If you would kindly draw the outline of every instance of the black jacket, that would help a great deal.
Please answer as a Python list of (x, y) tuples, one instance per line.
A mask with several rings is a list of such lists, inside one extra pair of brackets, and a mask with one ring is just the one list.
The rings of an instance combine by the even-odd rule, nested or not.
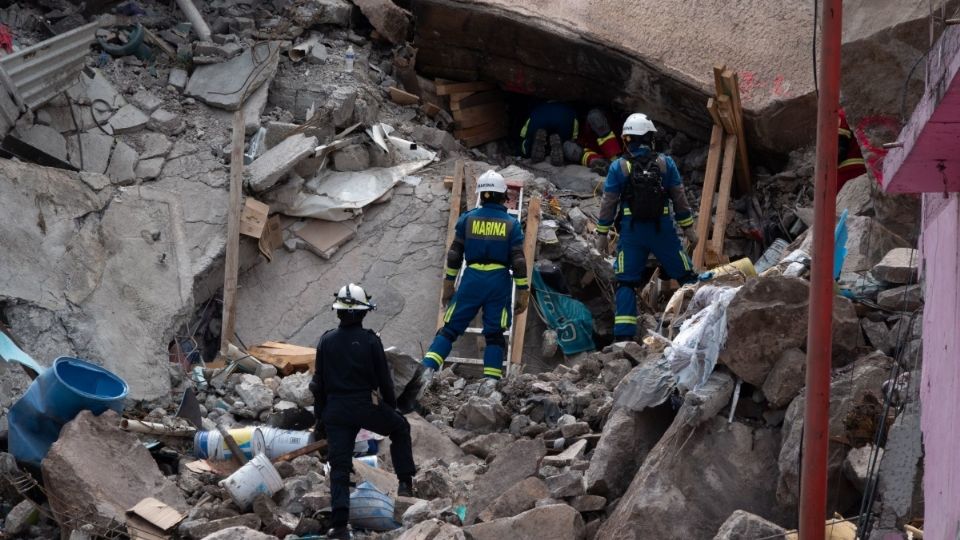
[(396, 409), (396, 397), (389, 366), (385, 356), (382, 343), (378, 336), (371, 330), (363, 328), (361, 324), (345, 325), (341, 323), (340, 327), (326, 332), (322, 337), (317, 347), (316, 368), (311, 386), (315, 397), (315, 411), (319, 419), (330, 396), (347, 395), (360, 396), (378, 390), (383, 402)]

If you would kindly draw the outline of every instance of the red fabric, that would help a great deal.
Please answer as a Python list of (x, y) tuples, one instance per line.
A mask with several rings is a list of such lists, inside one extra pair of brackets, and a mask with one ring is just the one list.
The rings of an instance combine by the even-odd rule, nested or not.
[(618, 138), (611, 132), (608, 140), (599, 145), (599, 150), (602, 155), (609, 160), (611, 160), (619, 156), (622, 151)]
[(0, 47), (8, 53), (14, 53), (13, 44), (13, 38), (10, 32), (8, 27), (4, 24), (0, 23)]
[[(863, 155), (857, 138), (847, 122), (844, 111), (841, 109), (839, 113), (839, 122), (838, 137), (845, 136), (841, 133), (843, 129), (850, 134), (850, 143), (846, 155), (838, 157), (840, 163), (849, 159), (863, 159)], [(841, 189), (845, 183), (864, 174), (867, 172), (865, 164), (861, 163), (856, 163), (844, 166), (838, 166), (837, 189)]]

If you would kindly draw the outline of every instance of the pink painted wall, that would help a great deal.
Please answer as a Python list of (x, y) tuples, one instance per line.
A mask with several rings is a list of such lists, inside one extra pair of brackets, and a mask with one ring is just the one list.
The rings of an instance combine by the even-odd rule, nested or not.
[(941, 194), (924, 194), (922, 245), (923, 278), (925, 282), (925, 304), (923, 318), (923, 357), (921, 399), (922, 405), (921, 421), (925, 452), (924, 492), (925, 496), (924, 534), (926, 538), (949, 540), (960, 538), (960, 465), (957, 460), (960, 455), (960, 193), (951, 193), (947, 199)]

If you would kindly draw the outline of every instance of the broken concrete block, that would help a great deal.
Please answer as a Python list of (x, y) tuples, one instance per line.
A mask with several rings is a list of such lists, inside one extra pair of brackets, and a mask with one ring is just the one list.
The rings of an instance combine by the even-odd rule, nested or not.
[(575, 422), (570, 424), (565, 424), (560, 427), (562, 436), (567, 439), (591, 433), (591, 429), (588, 423), (584, 422)]
[(875, 321), (865, 318), (861, 320), (861, 326), (869, 344), (876, 349), (886, 354), (890, 354), (891, 350), (889, 345), (889, 341), (891, 336), (890, 329), (884, 321)]
[(570, 506), (563, 504), (552, 504), (531, 509), (513, 517), (499, 519), (463, 528), (472, 540), (502, 540), (508, 538), (548, 538), (554, 540), (582, 540), (584, 536), (584, 523), (580, 513)]
[(112, 184), (109, 178), (105, 174), (81, 171), (78, 173), (82, 182), (95, 191), (99, 191)]
[(138, 139), (141, 159), (148, 159), (160, 157), (165, 157), (170, 151), (173, 145), (167, 137), (160, 133), (152, 132), (147, 132), (140, 135)]
[(309, 385), (312, 379), (312, 374), (304, 372), (294, 374), (283, 378), (281, 382), (277, 393), (281, 399), (292, 401), (301, 407), (307, 407), (313, 405), (314, 401), (313, 395), (309, 388)]
[(459, 146), (459, 144), (451, 133), (447, 131), (422, 125), (416, 125), (413, 129), (411, 136), (415, 142), (437, 149), (441, 149), (450, 152), (455, 151)]
[(161, 108), (153, 112), (149, 118), (148, 126), (151, 130), (163, 133), (171, 136), (179, 133), (184, 129), (184, 124), (178, 115)]
[(254, 413), (258, 413), (271, 407), (273, 403), (274, 393), (269, 387), (259, 382), (243, 382), (234, 389), (246, 407), (250, 408)]
[(788, 405), (804, 386), (805, 382), (805, 376), (806, 356), (804, 352), (794, 347), (783, 352), (771, 371), (767, 376), (762, 388), (763, 393), (767, 400), (773, 408), (782, 408)]
[[(870, 463), (873, 458), (873, 454), (876, 449), (872, 444), (868, 444), (862, 447), (851, 449), (848, 453), (844, 461), (843, 468), (844, 474), (849, 481), (862, 493), (864, 492), (869, 478)], [(874, 466), (874, 475), (880, 470), (880, 464), (883, 457), (884, 449), (879, 447)]]
[(409, 12), (398, 6), (390, 0), (354, 0), (354, 4), (358, 6), (374, 28), (381, 36), (394, 45), (403, 45), (406, 41), (409, 33), (411, 16)]
[(275, 540), (276, 536), (266, 534), (249, 527), (241, 526), (237, 526), (224, 529), (208, 535), (202, 538), (202, 540)]
[(453, 525), (434, 518), (418, 523), (414, 526), (399, 536), (396, 540), (465, 540), (465, 535), (459, 528)]
[[(727, 339), (719, 357), (719, 362), (728, 366), (732, 372), (750, 384), (760, 387), (784, 350), (801, 347), (806, 343), (809, 294), (809, 283), (803, 279), (777, 276), (748, 281), (735, 295), (727, 308)], [(833, 347), (834, 359), (844, 360), (857, 346), (859, 339), (859, 322), (852, 304), (849, 300), (839, 297), (834, 300)]]
[(298, 133), (286, 139), (279, 144), (271, 148), (251, 163), (245, 170), (248, 186), (255, 192), (261, 192), (273, 186), (287, 173), (294, 168), (299, 161), (313, 153), (317, 145), (317, 138)]
[(40, 515), (39, 508), (30, 501), (25, 499), (11, 509), (5, 518), (3, 532), (7, 535), (14, 537), (27, 532), (30, 527), (38, 523)]
[(611, 412), (591, 457), (589, 467), (584, 477), (588, 493), (606, 496), (610, 499), (615, 499), (624, 493), (646, 456), (657, 443), (672, 421), (672, 414), (660, 408), (649, 409), (639, 412), (634, 412), (624, 407), (616, 407)]
[(777, 535), (785, 535), (787, 531), (782, 527), (757, 515), (741, 510), (736, 510), (722, 525), (713, 540), (736, 540), (752, 538), (781, 538)]
[(370, 167), (370, 156), (366, 147), (361, 144), (353, 144), (335, 152), (333, 158), (334, 169), (340, 171), (363, 171)]
[(80, 134), (78, 144), (76, 136), (72, 136), (67, 139), (71, 163), (83, 171), (102, 174), (106, 172), (110, 160), (111, 152), (115, 138), (98, 132), (85, 132)]
[(179, 68), (172, 68), (169, 74), (168, 84), (182, 92), (187, 85), (189, 76), (186, 70)]
[(261, 42), (229, 61), (197, 67), (186, 86), (184, 93), (212, 106), (232, 111), (239, 109), (247, 98), (263, 84), (273, 78), (279, 58), (279, 44), (275, 42)]
[(118, 134), (134, 132), (144, 128), (150, 119), (141, 110), (132, 104), (128, 104), (120, 109), (110, 118), (109, 123), (113, 130), (113, 134)]
[[(424, 463), (433, 459), (438, 459), (448, 464), (462, 460), (465, 454), (453, 441), (438, 428), (416, 413), (412, 413), (405, 415), (411, 427), (411, 437), (413, 445), (415, 463)], [(389, 452), (389, 439), (384, 439), (380, 444), (379, 456), (386, 462), (391, 462)]]
[(343, 0), (308, 0), (303, 2), (298, 2), (292, 7), (288, 9), (291, 19), (299, 26), (307, 28), (319, 25), (332, 25), (349, 28), (353, 7), (350, 2)]
[(66, 161), (68, 156), (67, 149), (67, 141), (58, 131), (48, 126), (42, 125), (33, 125), (23, 129), (17, 129), (17, 137), (24, 142), (40, 150), (49, 155), (62, 161)]
[(357, 89), (354, 87), (336, 87), (327, 100), (321, 107), (330, 112), (333, 125), (340, 129), (353, 123), (354, 114), (356, 109), (357, 97)]
[(109, 166), (107, 167), (106, 174), (114, 184), (125, 185), (132, 183), (137, 177), (135, 171), (136, 166), (139, 160), (139, 155), (134, 149), (122, 141), (118, 141), (111, 156)]
[(457, 494), (458, 489), (454, 480), (445, 467), (439, 466), (419, 471), (414, 478), (414, 488), (417, 494), (426, 499), (431, 499), (454, 498)]
[[(847, 252), (842, 269), (842, 273), (854, 273), (870, 271), (891, 249), (901, 247), (909, 247), (908, 241), (893, 232), (876, 219), (868, 216), (851, 216), (847, 218), (848, 239), (846, 244)], [(812, 253), (812, 234), (807, 234), (800, 247), (807, 253)]]
[(233, 42), (227, 42), (222, 44), (206, 41), (199, 41), (193, 43), (193, 60), (195, 64), (206, 64), (222, 62), (239, 55), (243, 49), (239, 43)]
[(918, 284), (902, 286), (882, 291), (878, 294), (877, 303), (882, 307), (894, 311), (912, 312), (923, 306), (923, 290), (922, 285)]
[(871, 272), (877, 279), (890, 283), (903, 284), (915, 283), (917, 279), (919, 262), (918, 254), (917, 250), (910, 248), (895, 248), (887, 253), (876, 266), (875, 265)]
[(560, 474), (548, 477), (545, 480), (551, 496), (557, 499), (582, 495), (585, 493), (583, 472), (571, 470)]
[(529, 477), (509, 488), (490, 503), (478, 516), (478, 521), (485, 522), (507, 517), (511, 517), (533, 508), (537, 501), (550, 496), (550, 492), (544, 481), (536, 477)]
[(572, 498), (569, 503), (573, 508), (582, 513), (587, 512), (593, 512), (603, 510), (606, 506), (608, 500), (604, 497), (596, 495), (581, 495)]
[(142, 159), (138, 162), (135, 170), (135, 174), (138, 179), (147, 180), (153, 180), (159, 177), (162, 171), (165, 161), (163, 157), (146, 160)]
[(515, 440), (512, 435), (505, 433), (492, 433), (490, 434), (480, 435), (469, 440), (459, 447), (465, 452), (476, 456), (482, 459), (486, 459), (491, 455), (495, 455), (498, 450), (510, 444)]
[(127, 511), (148, 496), (164, 502), (180, 512), (187, 512), (187, 504), (179, 488), (162, 474), (148, 451), (134, 435), (119, 429), (120, 415), (110, 410), (97, 417), (89, 411), (84, 411), (63, 427), (58, 440), (51, 447), (42, 464), (43, 483), (49, 495), (50, 504), (57, 521), (62, 523), (79, 513), (88, 521), (102, 527), (113, 520), (124, 524)]
[(467, 516), (464, 523), (472, 523), (480, 512), (509, 488), (529, 477), (535, 475), (539, 469), (541, 459), (546, 453), (546, 448), (541, 440), (534, 440), (522, 439), (501, 450), (488, 468), (486, 473), (477, 477), (474, 483), (474, 488), (470, 495)]
[(493, 399), (473, 396), (457, 410), (453, 423), (454, 428), (481, 433), (487, 433), (497, 431), (504, 428), (509, 424), (510, 418), (509, 414), (499, 402)]
[(584, 456), (587, 444), (587, 439), (582, 439), (576, 442), (559, 454), (544, 457), (543, 464), (560, 468), (571, 465), (575, 461), (580, 459)]
[(601, 374), (604, 384), (609, 390), (613, 390), (619, 383), (631, 370), (633, 366), (629, 359), (616, 357), (604, 361)]
[(324, 64), (328, 57), (328, 52), (326, 46), (322, 43), (317, 42), (311, 49), (306, 59), (311, 64)]
[(178, 532), (185, 538), (192, 540), (204, 540), (215, 533), (220, 532), (222, 535), (218, 537), (224, 540), (236, 537), (226, 535), (224, 531), (233, 531), (237, 529), (259, 529), (261, 525), (261, 520), (257, 515), (251, 513), (211, 520), (201, 519), (189, 521), (185, 521), (179, 525)]
[(163, 100), (159, 98), (151, 92), (145, 90), (141, 90), (134, 95), (130, 101), (147, 114), (151, 114), (163, 104)]

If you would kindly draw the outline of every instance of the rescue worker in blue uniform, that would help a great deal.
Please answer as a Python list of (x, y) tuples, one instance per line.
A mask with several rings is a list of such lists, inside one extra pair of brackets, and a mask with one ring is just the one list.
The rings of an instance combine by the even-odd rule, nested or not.
[[(433, 374), (442, 368), (455, 340), (464, 333), (469, 323), (482, 308), (485, 343), (483, 376), (497, 380), (502, 378), (506, 349), (505, 331), (510, 327), (512, 318), (510, 307), (513, 285), (517, 289), (514, 311), (521, 314), (527, 307), (529, 296), (526, 262), (523, 251), (524, 236), (519, 221), (508, 213), (505, 206), (507, 186), (502, 175), (490, 169), (478, 178), (477, 187), (481, 200), (481, 206), (462, 215), (456, 223), (455, 237), (447, 255), (442, 299), (447, 303), (443, 326), (438, 332), (422, 362), (425, 369), (421, 379), (421, 393), (425, 390)], [(455, 281), (464, 258), (467, 263), (459, 287), (455, 292)]]
[[(648, 256), (652, 251), (668, 277), (683, 284), (695, 281), (696, 277), (691, 261), (683, 247), (676, 226), (680, 226), (692, 245), (696, 244), (694, 220), (676, 165), (671, 157), (655, 152), (652, 145), (656, 127), (644, 114), (636, 113), (629, 116), (624, 125), (622, 133), (626, 155), (612, 163), (606, 176), (597, 227), (598, 240), (597, 247), (603, 254), (607, 252), (610, 229), (619, 218), (619, 238), (614, 266), (617, 281), (614, 338), (615, 342), (635, 339), (637, 331), (636, 288), (640, 287)], [(655, 186), (644, 191), (636, 187), (640, 181), (633, 173), (645, 167)], [(646, 218), (638, 218), (636, 207), (653, 209)]]
[(408, 421), (398, 411), (393, 381), (381, 341), (373, 331), (362, 327), (362, 321), (368, 311), (376, 308), (361, 286), (351, 283), (339, 290), (333, 306), (340, 321), (339, 327), (324, 333), (317, 347), (316, 368), (310, 387), (313, 394), (316, 420), (315, 439), (326, 438), (331, 469), (330, 481), (332, 516), (332, 527), (326, 535), (331, 539), (353, 539), (349, 525), (350, 477), (355, 440), (360, 428), (391, 437), (391, 457), (399, 482), (398, 494), (412, 497), (412, 478), (416, 472), (412, 450), (411, 430)]
[(564, 163), (564, 142), (576, 140), (579, 133), (579, 124), (576, 111), (571, 105), (560, 102), (545, 102), (534, 107), (521, 130), (521, 154), (535, 163), (545, 161), (549, 141), (550, 164), (561, 167)]

